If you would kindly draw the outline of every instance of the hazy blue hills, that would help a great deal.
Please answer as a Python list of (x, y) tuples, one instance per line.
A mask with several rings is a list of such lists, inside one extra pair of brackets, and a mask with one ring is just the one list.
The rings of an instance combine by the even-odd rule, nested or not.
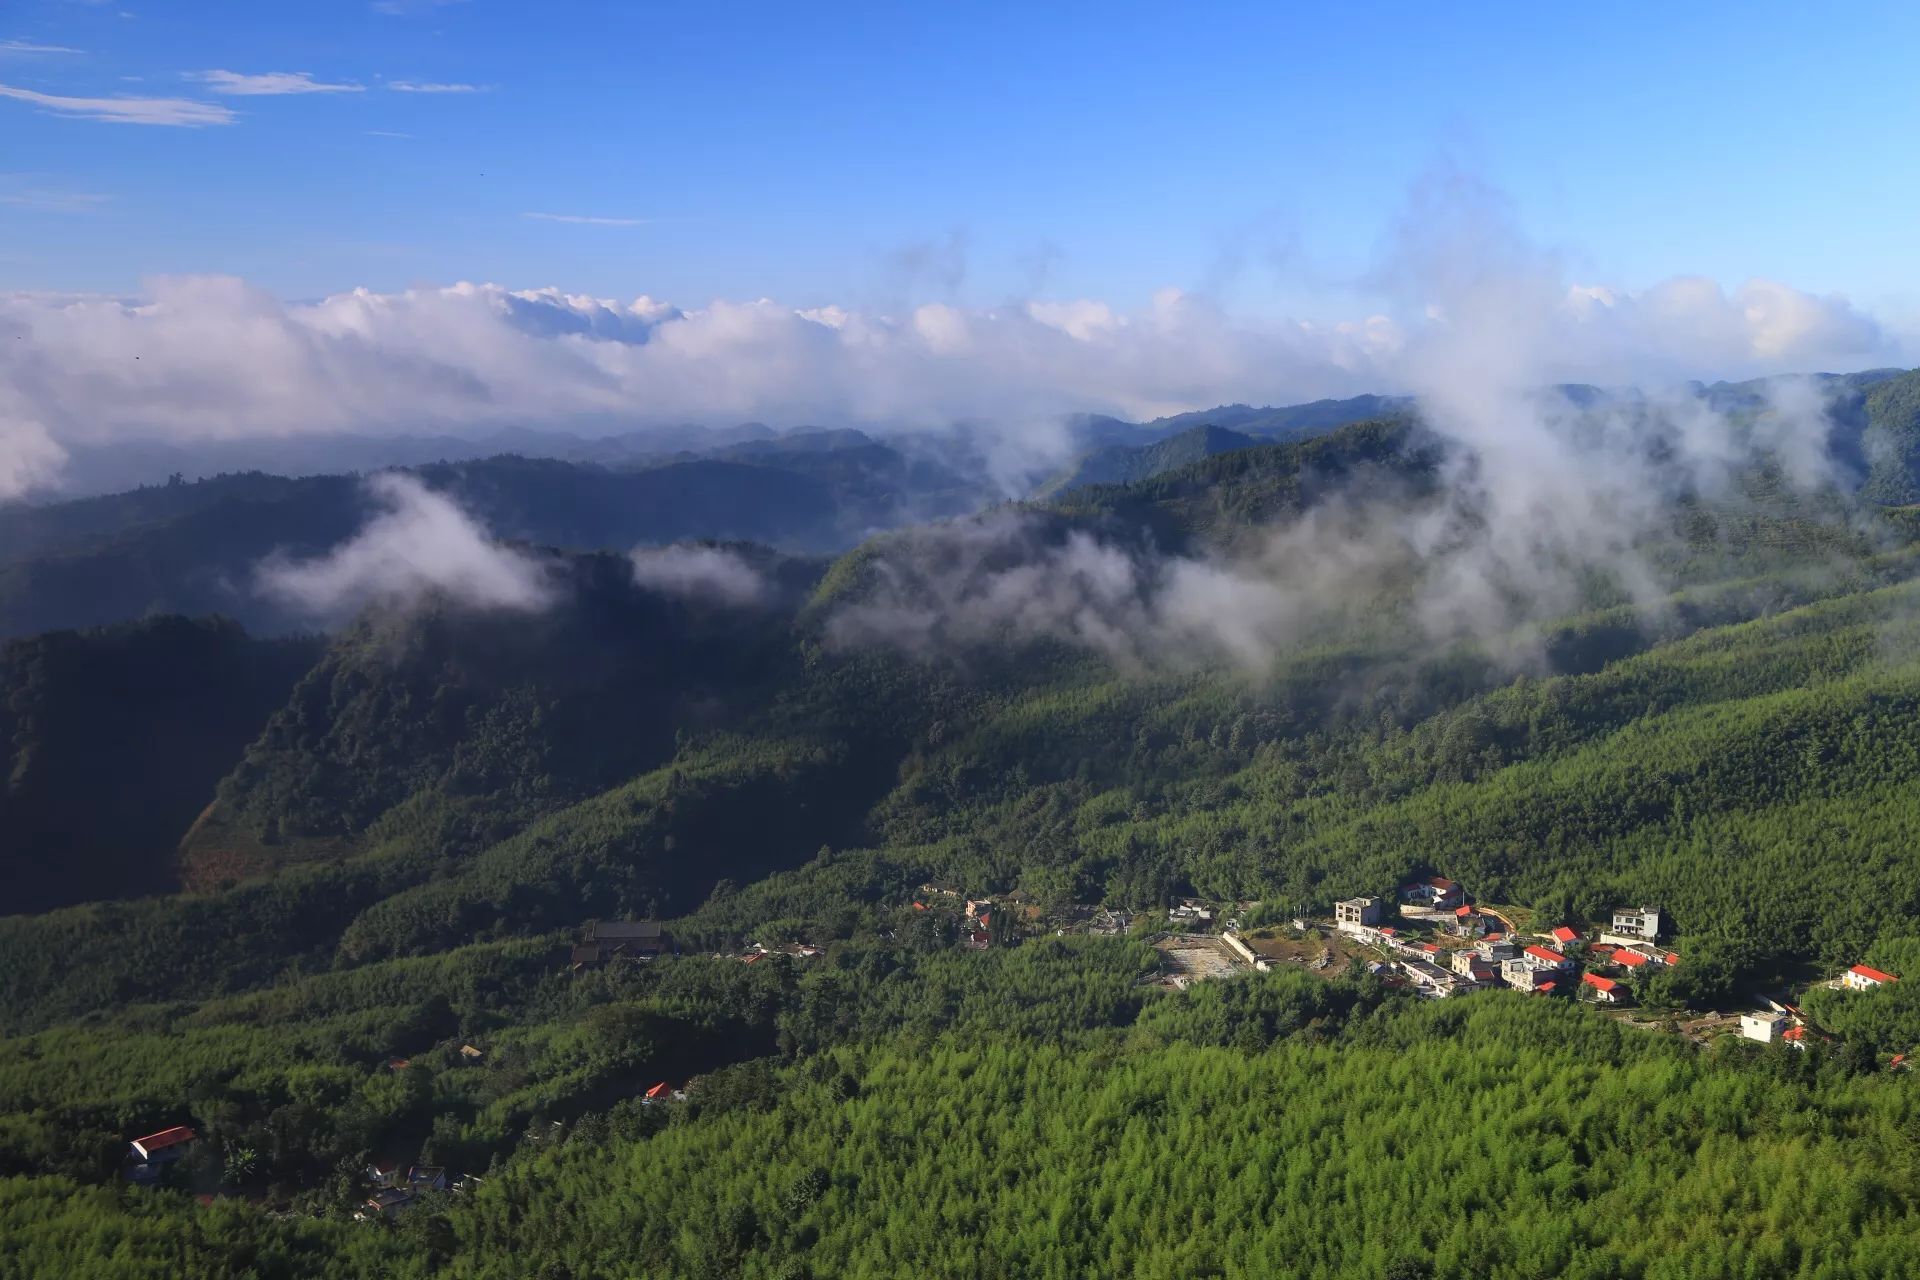
[(1087, 454), (1040, 486), (1035, 496), (1046, 497), (1094, 484), (1126, 484), (1152, 477), (1211, 456), (1253, 446), (1261, 442), (1252, 436), (1213, 425), (1200, 425), (1143, 446), (1110, 445)]

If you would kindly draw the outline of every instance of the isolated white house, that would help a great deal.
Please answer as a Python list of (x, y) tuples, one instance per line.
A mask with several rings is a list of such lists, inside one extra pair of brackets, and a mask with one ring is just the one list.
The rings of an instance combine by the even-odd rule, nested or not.
[(1847, 988), (1855, 990), (1867, 990), (1898, 981), (1897, 977), (1863, 965), (1854, 965), (1843, 977), (1842, 982)]

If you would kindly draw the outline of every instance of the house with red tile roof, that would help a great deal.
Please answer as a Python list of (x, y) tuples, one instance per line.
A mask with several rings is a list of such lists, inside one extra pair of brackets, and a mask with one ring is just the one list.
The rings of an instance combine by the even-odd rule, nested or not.
[(1572, 961), (1564, 954), (1556, 950), (1541, 945), (1528, 945), (1523, 952), (1524, 957), (1537, 964), (1548, 968), (1562, 969), (1571, 967)]
[(1555, 942), (1562, 945), (1570, 944), (1578, 940), (1580, 936), (1578, 931), (1567, 925), (1562, 925), (1551, 930), (1550, 935)]
[(1606, 1003), (1616, 1003), (1622, 996), (1617, 981), (1592, 973), (1585, 973), (1582, 978), (1583, 985), (1588, 991), (1592, 999)]
[(1843, 977), (1842, 982), (1847, 988), (1855, 990), (1867, 990), (1898, 981), (1897, 977), (1859, 963), (1851, 967)]

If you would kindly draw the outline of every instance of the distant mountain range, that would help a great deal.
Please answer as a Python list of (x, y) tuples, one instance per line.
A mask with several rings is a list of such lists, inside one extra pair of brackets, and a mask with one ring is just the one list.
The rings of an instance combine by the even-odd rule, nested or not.
[(1202, 459), (1263, 443), (1253, 436), (1215, 426), (1199, 425), (1146, 445), (1111, 445), (1092, 451), (1038, 487), (1034, 496), (1046, 498), (1088, 485), (1103, 484), (1125, 484), (1152, 477)]
[[(775, 432), (760, 423), (714, 432), (652, 433), (644, 441), (702, 446), (642, 455), (640, 437), (585, 438), (527, 432), (507, 438), (528, 448), (619, 458), (616, 462), (518, 454), (416, 462), (409, 468), (428, 488), (450, 495), (496, 538), (543, 547), (615, 551), (688, 540), (748, 541), (802, 556), (839, 553), (882, 531), (968, 514), (1007, 497), (1008, 476), (989, 478), (988, 462), (971, 436), (883, 439), (852, 428)], [(377, 510), (363, 483), (353, 474), (285, 476), (252, 470), (161, 483), (53, 504), (0, 506), (0, 637), (171, 613), (233, 616), (257, 634), (280, 634), (313, 625), (253, 590), (256, 567), (272, 554), (317, 556), (351, 537)], [(1093, 486), (1134, 484), (1263, 444), (1303, 442), (1363, 421), (1412, 422), (1414, 403), (1405, 397), (1365, 396), (1277, 408), (1232, 405), (1140, 423), (1086, 416), (1069, 425), (1084, 453), (1053, 475), (1033, 475), (1026, 496), (1048, 502)], [(1839, 476), (1871, 502), (1892, 506), (1920, 503), (1920, 371), (1877, 370), (1852, 375), (1814, 375), (1830, 422), (1825, 448)], [(1691, 388), (1740, 432), (1763, 424), (1777, 397), (1769, 379)], [(216, 446), (233, 452), (255, 447), (297, 463), (349, 445), (368, 459), (434, 451), (447, 439), (368, 440)], [(1647, 402), (1635, 392), (1564, 386), (1559, 393), (1578, 408), (1638, 410)], [(127, 465), (165, 454), (133, 449)]]

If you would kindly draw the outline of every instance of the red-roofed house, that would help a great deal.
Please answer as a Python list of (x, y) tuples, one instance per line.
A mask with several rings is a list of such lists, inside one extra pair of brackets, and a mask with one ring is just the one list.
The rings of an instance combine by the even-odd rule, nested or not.
[(131, 1144), (132, 1151), (141, 1160), (154, 1163), (177, 1159), (197, 1137), (195, 1130), (185, 1126), (174, 1126), (135, 1140)]
[(1677, 952), (1667, 951), (1662, 956), (1663, 961), (1667, 966), (1672, 967), (1677, 966), (1680, 962), (1680, 957)]
[(1866, 990), (1897, 981), (1897, 977), (1863, 965), (1854, 965), (1843, 978), (1844, 986), (1854, 990)]
[(1781, 1035), (1781, 1040), (1797, 1049), (1805, 1049), (1807, 1030), (1804, 1026), (1796, 1025), (1785, 1030)]
[(1590, 989), (1593, 1000), (1609, 1003), (1614, 1003), (1621, 997), (1615, 980), (1591, 973), (1585, 973), (1582, 978), (1583, 984)]
[(1639, 970), (1650, 962), (1647, 956), (1622, 947), (1614, 952), (1612, 958), (1614, 962), (1631, 970)]
[(643, 1096), (649, 1101), (657, 1101), (669, 1097), (672, 1091), (670, 1085), (666, 1082), (660, 1082), (648, 1089)]
[(1546, 980), (1538, 983), (1532, 990), (1537, 994), (1552, 994), (1558, 989), (1558, 984), (1552, 980)]
[(1551, 930), (1551, 937), (1558, 943), (1563, 945), (1575, 942), (1580, 936), (1578, 932), (1570, 926), (1562, 925)]
[(1562, 953), (1547, 947), (1536, 945), (1530, 945), (1524, 949), (1524, 955), (1537, 964), (1550, 968), (1559, 969), (1570, 967), (1572, 963), (1570, 959)]

